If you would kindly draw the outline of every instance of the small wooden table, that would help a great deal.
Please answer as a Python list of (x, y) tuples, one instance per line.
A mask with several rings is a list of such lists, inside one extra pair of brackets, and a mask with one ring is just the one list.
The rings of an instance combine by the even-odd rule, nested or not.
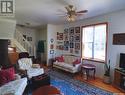
[(88, 81), (88, 77), (91, 75), (89, 75), (89, 71), (93, 71), (93, 76), (95, 80), (95, 78), (96, 66), (92, 64), (83, 64), (81, 67), (82, 71), (84, 71), (85, 69), (87, 79)]
[(59, 90), (55, 87), (50, 85), (46, 85), (48, 86), (43, 86), (35, 90), (32, 95), (51, 95), (60, 94), (61, 95)]

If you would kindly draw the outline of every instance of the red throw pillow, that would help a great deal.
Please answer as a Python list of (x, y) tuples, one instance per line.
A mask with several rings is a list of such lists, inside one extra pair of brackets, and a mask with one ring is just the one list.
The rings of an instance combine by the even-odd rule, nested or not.
[(76, 59), (73, 63), (73, 65), (78, 64), (82, 63), (81, 62), (80, 59)]
[(60, 57), (56, 57), (55, 60), (57, 60), (59, 62), (64, 62), (64, 57), (62, 56)]
[(11, 68), (5, 69), (0, 70), (0, 86), (5, 84), (6, 83), (7, 83), (15, 79), (14, 75), (15, 73), (14, 68), (12, 66)]

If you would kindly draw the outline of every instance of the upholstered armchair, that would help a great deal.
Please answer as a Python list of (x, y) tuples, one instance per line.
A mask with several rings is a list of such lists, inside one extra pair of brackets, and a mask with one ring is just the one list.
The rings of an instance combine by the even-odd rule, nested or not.
[(40, 75), (44, 73), (44, 71), (42, 67), (41, 69), (39, 64), (32, 64), (32, 59), (30, 58), (22, 58), (18, 60), (19, 70), (20, 72), (24, 74), (25, 73), (26, 74), (28, 78), (32, 78), (32, 77)]

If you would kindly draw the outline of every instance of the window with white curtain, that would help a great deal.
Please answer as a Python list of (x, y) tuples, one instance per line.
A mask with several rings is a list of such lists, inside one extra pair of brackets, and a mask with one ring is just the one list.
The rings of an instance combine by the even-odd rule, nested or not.
[(106, 35), (107, 31), (106, 33), (107, 29), (106, 31), (107, 27), (107, 24), (105, 23), (103, 24), (98, 24), (87, 26), (82, 27), (82, 57), (86, 59), (96, 60), (99, 61), (104, 61), (105, 63), (106, 55)]

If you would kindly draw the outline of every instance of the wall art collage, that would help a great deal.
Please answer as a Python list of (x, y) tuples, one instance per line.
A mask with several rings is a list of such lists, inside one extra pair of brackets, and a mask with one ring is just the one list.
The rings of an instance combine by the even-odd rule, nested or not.
[(70, 51), (70, 53), (72, 53), (79, 54), (80, 46), (80, 42), (81, 44), (80, 39), (81, 39), (80, 36), (81, 36), (80, 31), (80, 27), (71, 27), (68, 29), (64, 29), (64, 36), (63, 34), (64, 38), (64, 50), (66, 51)]

